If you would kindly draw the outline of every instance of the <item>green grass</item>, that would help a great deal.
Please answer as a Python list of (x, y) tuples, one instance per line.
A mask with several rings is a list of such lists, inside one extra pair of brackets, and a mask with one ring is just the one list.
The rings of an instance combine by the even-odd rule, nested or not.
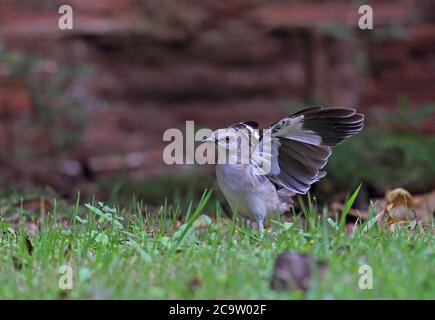
[[(344, 219), (328, 217), (310, 201), (289, 221), (280, 220), (272, 222), (261, 242), (257, 233), (243, 222), (224, 218), (219, 205), (209, 199), (210, 193), (206, 191), (200, 200), (183, 207), (170, 205), (165, 202), (158, 212), (150, 212), (139, 201), (134, 201), (124, 209), (103, 204), (96, 201), (87, 204), (78, 202), (75, 206), (59, 202), (55, 204), (51, 214), (39, 213), (32, 219), (41, 221), (41, 231), (27, 237), (25, 211), (12, 205), (8, 199), (1, 199), (0, 248), (0, 298), (39, 299), (83, 299), (98, 298), (121, 299), (254, 299), (385, 299), (392, 298), (435, 299), (435, 261), (432, 231), (419, 232), (402, 229), (392, 232), (367, 221), (351, 233), (346, 233)], [(328, 265), (327, 272), (321, 280), (315, 277), (309, 290), (305, 293), (291, 288), (283, 292), (271, 290), (270, 285), (275, 259), (279, 253), (289, 249), (309, 254)], [(66, 264), (73, 267), (73, 289), (65, 291), (58, 288), (59, 267)], [(373, 290), (363, 290), (358, 287), (359, 269), (365, 263), (373, 268)], [(21, 222), (17, 225), (7, 222), (10, 214), (22, 215)], [(70, 225), (65, 227), (55, 223), (58, 216), (68, 217)], [(344, 210), (348, 210), (356, 196), (357, 190), (350, 198)], [(203, 216), (203, 212), (214, 212), (213, 220)], [(199, 218), (207, 228), (199, 228)], [(177, 222), (180, 218), (184, 222), (177, 227)]]

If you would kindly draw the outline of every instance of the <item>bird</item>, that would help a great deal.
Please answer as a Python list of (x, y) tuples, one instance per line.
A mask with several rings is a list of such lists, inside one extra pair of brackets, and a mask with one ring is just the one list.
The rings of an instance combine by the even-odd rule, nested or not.
[(246, 121), (233, 124), (226, 128), (216, 130), (202, 142), (212, 144), (219, 151), (215, 171), (218, 185), (234, 214), (238, 214), (249, 219), (255, 219), (262, 238), (264, 233), (264, 224), (266, 220), (280, 215), (290, 210), (294, 203), (292, 198), (299, 194), (306, 194), (312, 185), (326, 175), (324, 168), (334, 147), (350, 137), (361, 132), (364, 126), (364, 114), (358, 113), (354, 108), (314, 106), (301, 110), (276, 122), (260, 132), (258, 123), (254, 121)]

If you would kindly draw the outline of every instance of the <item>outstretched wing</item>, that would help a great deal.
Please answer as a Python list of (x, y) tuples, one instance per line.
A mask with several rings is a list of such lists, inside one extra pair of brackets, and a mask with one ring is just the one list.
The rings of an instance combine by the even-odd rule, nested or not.
[(326, 164), (331, 152), (331, 148), (351, 136), (361, 131), (364, 123), (364, 116), (349, 108), (334, 108), (312, 107), (298, 112), (277, 122), (269, 127), (260, 138), (260, 142), (251, 154), (251, 162), (253, 174), (267, 175), (270, 180), (294, 193), (305, 194), (313, 183), (324, 177), (326, 173), (321, 170)]
[(229, 128), (235, 129), (237, 131), (241, 130), (242, 131), (246, 131), (248, 135), (252, 135), (254, 137), (258, 140), (260, 138), (258, 130), (259, 126), (257, 122), (253, 121), (244, 121), (246, 122), (241, 122), (232, 124)]

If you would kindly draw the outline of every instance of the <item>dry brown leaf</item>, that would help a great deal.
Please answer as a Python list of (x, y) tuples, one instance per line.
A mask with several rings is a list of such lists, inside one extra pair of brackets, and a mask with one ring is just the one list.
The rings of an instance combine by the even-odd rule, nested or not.
[(402, 188), (397, 188), (388, 192), (386, 195), (383, 207), (384, 208), (380, 215), (378, 222), (381, 226), (385, 221), (389, 229), (393, 230), (402, 227), (407, 227), (411, 230), (415, 230), (417, 226), (422, 226), (420, 227), (428, 226), (428, 220), (424, 221), (421, 216), (416, 215), (415, 208), (421, 206), (421, 199), (414, 197), (406, 190)]
[[(432, 221), (435, 213), (435, 190), (427, 194), (413, 196), (406, 190), (402, 188), (398, 188), (388, 191), (383, 199), (374, 199), (376, 206), (376, 211), (378, 215), (378, 224), (381, 225), (385, 220), (389, 226), (395, 223), (406, 221), (397, 225), (400, 227), (406, 225), (413, 229), (417, 226), (427, 228), (431, 228)], [(351, 208), (346, 218), (346, 230), (350, 230), (354, 228), (356, 220), (366, 220), (369, 216), (369, 211), (353, 209)], [(333, 202), (329, 208), (329, 216), (335, 216), (336, 212), (340, 213), (344, 209), (344, 204), (337, 202)], [(417, 218), (416, 225), (414, 228), (409, 224)]]
[(26, 230), (26, 232), (28, 236), (35, 236), (37, 232), (37, 231), (41, 232), (41, 225), (39, 221), (40, 220), (35, 220), (37, 221), (26, 221), (26, 226), (25, 224)]
[(183, 224), (183, 221), (181, 219), (177, 219), (176, 222), (175, 227), (178, 228)]
[(207, 215), (203, 214), (194, 222), (194, 227), (197, 229), (202, 230), (206, 230), (212, 223), (212, 222), (211, 218)]
[(36, 198), (34, 199), (26, 199), (21, 202), (16, 204), (15, 206), (22, 209), (27, 212), (36, 213), (45, 212), (47, 213), (52, 211), (52, 205), (48, 200)]
[(59, 291), (57, 298), (57, 299), (62, 300), (68, 299), (69, 294), (69, 290), (63, 290)]
[(397, 188), (387, 193), (386, 197), (387, 205), (400, 206), (406, 206), (411, 207), (415, 205), (415, 202), (411, 194), (406, 190), (402, 188)]
[(18, 271), (22, 269), (23, 265), (23, 264), (20, 258), (16, 257), (17, 256), (12, 256), (13, 265), (16, 271), (17, 269)]
[[(360, 210), (351, 208), (346, 216), (346, 220), (345, 231), (346, 233), (350, 233), (358, 227), (357, 221), (361, 222), (364, 221), (369, 218), (369, 212), (365, 210)], [(335, 213), (341, 214), (344, 208), (344, 204), (338, 202), (334, 202), (330, 205), (329, 209), (329, 213), (328, 211), (330, 217), (335, 217)]]
[(412, 221), (416, 219), (416, 215), (413, 209), (405, 205), (393, 206), (395, 205), (388, 205), (386, 209), (392, 222), (393, 223), (394, 223), (402, 221)]
[(192, 294), (201, 286), (201, 281), (199, 279), (195, 278), (190, 281), (189, 282), (188, 286), (189, 290)]
[(324, 263), (315, 261), (313, 257), (309, 255), (292, 251), (285, 251), (278, 256), (276, 260), (273, 277), (271, 283), (271, 288), (275, 290), (286, 290), (290, 287), (294, 287), (303, 291), (307, 290), (310, 285), (313, 271), (314, 271), (313, 266), (317, 267), (321, 277), (326, 271), (328, 266)]
[(414, 199), (416, 203), (415, 206), (415, 212), (418, 218), (425, 224), (431, 224), (435, 214), (435, 190), (431, 192), (426, 194), (425, 194), (414, 196)]
[[(359, 220), (364, 220), (368, 218), (369, 216), (369, 212), (364, 210), (360, 210), (351, 208), (348, 212), (347, 216), (346, 217), (346, 222), (351, 222), (349, 223), (355, 222), (359, 217)], [(335, 216), (336, 212), (340, 213), (342, 212), (344, 208), (344, 204), (338, 202), (334, 202), (330, 205), (330, 209), (329, 212), (330, 216)]]
[[(416, 215), (419, 221), (422, 221), (422, 224), (426, 225), (430, 225), (434, 217), (435, 209), (435, 190), (429, 193), (412, 196), (413, 201), (412, 202), (413, 204), (412, 208)], [(384, 199), (378, 199), (376, 200), (381, 211), (387, 207), (388, 203), (387, 198), (388, 194), (393, 191), (388, 191)], [(405, 192), (410, 193), (406, 189)], [(396, 202), (400, 202), (400, 199)], [(407, 197), (406, 195), (403, 197)]]
[(33, 246), (29, 238), (26, 235), (25, 239), (27, 251), (28, 251), (29, 255), (32, 255), (33, 250)]

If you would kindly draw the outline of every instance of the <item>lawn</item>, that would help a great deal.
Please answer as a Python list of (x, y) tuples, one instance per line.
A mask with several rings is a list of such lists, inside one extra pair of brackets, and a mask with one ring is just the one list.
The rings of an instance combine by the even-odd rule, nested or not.
[[(306, 205), (291, 218), (272, 221), (263, 238), (246, 223), (235, 218), (228, 218), (221, 212), (220, 205), (206, 192), (200, 200), (192, 201), (190, 206), (178, 206), (165, 203), (158, 209), (151, 209), (134, 200), (124, 208), (113, 204), (107, 205), (96, 200), (87, 202), (77, 199), (76, 205), (52, 199), (41, 201), (40, 212), (32, 213), (26, 210), (24, 201), (17, 205), (18, 194), (0, 200), (0, 298), (5, 299), (231, 299), (431, 299), (435, 299), (435, 272), (434, 237), (432, 231), (419, 231), (403, 228), (391, 231), (369, 219), (350, 232), (346, 232), (344, 214), (328, 220), (322, 207), (317, 207), (305, 198)], [(290, 285), (287, 290), (273, 290), (270, 285), (277, 256), (286, 249), (308, 254), (326, 265), (326, 272), (321, 276), (314, 271), (309, 288), (305, 292)], [(373, 289), (361, 289), (358, 284), (361, 276), (359, 272), (362, 265), (371, 266), (373, 276)], [(72, 290), (62, 290), (59, 286), (63, 265), (72, 266)], [(353, 201), (351, 196), (347, 203), (348, 207)]]

